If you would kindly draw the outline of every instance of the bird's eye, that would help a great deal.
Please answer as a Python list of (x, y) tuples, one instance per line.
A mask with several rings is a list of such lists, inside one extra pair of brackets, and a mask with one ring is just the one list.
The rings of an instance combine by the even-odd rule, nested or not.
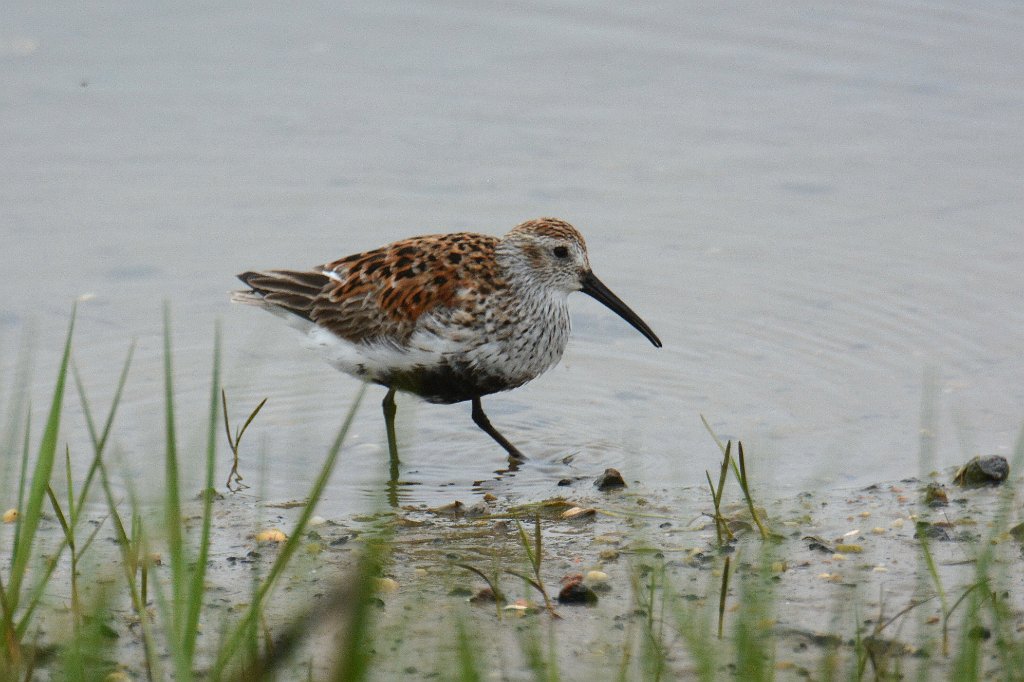
[(569, 249), (565, 246), (558, 246), (553, 249), (553, 253), (556, 257), (561, 258), (567, 258), (569, 254)]

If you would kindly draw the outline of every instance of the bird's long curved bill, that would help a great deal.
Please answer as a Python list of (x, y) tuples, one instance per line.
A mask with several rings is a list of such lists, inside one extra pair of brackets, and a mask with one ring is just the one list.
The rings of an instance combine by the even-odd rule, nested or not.
[(662, 343), (658, 337), (642, 319), (622, 301), (589, 270), (581, 278), (582, 292), (594, 298), (614, 312), (645, 336), (655, 347), (662, 347)]

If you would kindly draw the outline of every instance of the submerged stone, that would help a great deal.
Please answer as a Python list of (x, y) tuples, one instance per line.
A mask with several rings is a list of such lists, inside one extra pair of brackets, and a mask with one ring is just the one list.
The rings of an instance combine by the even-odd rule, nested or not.
[(933, 482), (928, 484), (925, 490), (924, 500), (926, 505), (930, 507), (936, 507), (947, 506), (949, 502), (945, 488), (942, 484)]
[(991, 455), (980, 457), (975, 457), (958, 470), (954, 477), (953, 482), (958, 485), (969, 488), (990, 485), (998, 485), (1007, 479), (1009, 472), (1009, 466), (1006, 458), (998, 455)]
[(607, 468), (604, 473), (595, 480), (595, 486), (600, 490), (606, 490), (626, 487), (626, 484), (620, 472), (616, 469), (612, 468)]
[(560, 591), (558, 597), (559, 603), (569, 605), (592, 605), (597, 603), (598, 599), (597, 594), (580, 580), (572, 580), (565, 585)]

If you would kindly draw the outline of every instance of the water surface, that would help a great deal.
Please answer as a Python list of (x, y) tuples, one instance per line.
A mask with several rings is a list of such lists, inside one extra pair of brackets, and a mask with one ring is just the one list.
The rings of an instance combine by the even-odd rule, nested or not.
[[(629, 479), (672, 488), (699, 485), (719, 456), (698, 417), (704, 413), (722, 437), (743, 438), (760, 481), (776, 486), (853, 485), (917, 473), (923, 396), (935, 400), (935, 467), (978, 453), (1008, 453), (1024, 418), (1024, 234), (1023, 15), (1016, 3), (808, 3), (785, 9), (752, 2), (722, 5), (521, 2), (507, 8), (459, 2), (281, 6), (50, 4), (8, 2), (1, 30), (0, 233), (3, 243), (0, 318), (3, 379), (10, 379), (19, 337), (34, 343), (33, 405), (45, 405), (73, 297), (93, 294), (80, 310), (75, 357), (98, 402), (108, 399), (131, 338), (139, 346), (115, 439), (119, 454), (144, 481), (158, 482), (161, 456), (160, 305), (172, 305), (184, 456), (199, 457), (215, 320), (222, 320), (226, 386), (238, 416), (265, 396), (269, 403), (247, 437), (248, 478), (271, 498), (301, 497), (357, 390), (357, 382), (327, 369), (274, 317), (227, 304), (234, 273), (251, 268), (308, 266), (418, 233), (468, 229), (500, 234), (529, 216), (556, 215), (575, 223), (587, 236), (595, 272), (655, 328), (666, 345), (660, 351), (594, 301), (573, 297), (574, 337), (560, 366), (522, 389), (485, 401), (492, 422), (535, 461), (496, 481), (503, 454), (469, 420), (469, 408), (399, 401), (406, 503), (436, 504), (486, 488), (530, 500), (556, 493), (556, 479), (619, 467)], [(328, 503), (336, 512), (363, 508), (379, 495), (384, 468), (379, 389), (372, 389), (355, 425), (352, 449), (335, 475)], [(84, 460), (86, 442), (73, 397), (65, 435)]]

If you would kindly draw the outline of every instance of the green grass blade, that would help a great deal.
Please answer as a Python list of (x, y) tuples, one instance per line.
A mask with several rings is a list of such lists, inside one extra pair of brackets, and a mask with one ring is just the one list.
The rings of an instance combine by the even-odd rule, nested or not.
[(280, 550), (278, 556), (264, 581), (255, 593), (247, 611), (226, 638), (211, 668), (210, 677), (215, 680), (223, 677), (225, 669), (237, 654), (242, 643), (246, 641), (248, 632), (255, 627), (262, 612), (262, 607), (270, 591), (298, 548), (304, 531), (326, 486), (356, 414), (365, 394), (366, 388), (365, 383), (360, 389), (330, 449), (311, 490), (308, 500), (292, 532)]
[[(144, 660), (149, 680), (162, 679), (160, 659), (157, 653), (152, 628), (151, 618), (146, 607), (145, 589), (140, 589), (136, 576), (138, 564), (138, 542), (135, 536), (139, 532), (137, 524), (133, 524), (130, 535), (119, 513), (105, 465), (101, 462), (99, 466), (100, 485), (103, 489), (121, 553), (121, 563), (134, 613), (138, 617), (142, 636)], [(133, 497), (132, 504), (134, 509), (138, 509)]]
[(542, 545), (542, 539), (540, 519), (539, 514), (535, 515), (534, 534), (534, 558), (535, 562), (533, 566), (535, 574), (537, 575), (539, 582), (539, 576), (543, 558)]
[(339, 658), (332, 678), (341, 682), (357, 682), (368, 677), (372, 655), (371, 634), (374, 607), (372, 598), (375, 592), (375, 581), (383, 562), (384, 552), (384, 540), (377, 538), (368, 542), (357, 569), (355, 578), (357, 587), (351, 606), (345, 618)]
[[(165, 455), (165, 487), (166, 495), (164, 503), (165, 521), (171, 578), (170, 638), (173, 650), (180, 653), (179, 644), (183, 636), (184, 617), (183, 602), (187, 581), (187, 562), (182, 539), (180, 489), (174, 402), (170, 307), (164, 303), (164, 368), (166, 448)], [(182, 663), (176, 656), (176, 663)]]
[[(702, 682), (713, 682), (717, 679), (718, 669), (718, 656), (721, 647), (714, 635), (714, 627), (709, 616), (710, 606), (698, 606), (680, 598), (678, 591), (673, 589), (667, 598), (675, 623), (676, 629), (694, 667), (694, 677)], [(713, 583), (709, 580), (708, 585)], [(670, 589), (667, 585), (666, 590)]]
[(73, 535), (66, 516), (61, 507), (56, 495), (48, 484), (46, 489), (46, 493), (61, 528), (69, 545), (73, 546)]
[(190, 583), (182, 645), (184, 650), (183, 655), (191, 665), (194, 655), (198, 632), (198, 626), (205, 588), (206, 564), (208, 556), (212, 521), (213, 484), (216, 456), (216, 436), (218, 428), (220, 381), (220, 353), (221, 333), (219, 324), (215, 327), (213, 362), (206, 448), (206, 477), (202, 493), (203, 499), (202, 526), (195, 568)]
[[(132, 348), (124, 365), (107, 420), (102, 434), (97, 433), (90, 406), (81, 377), (74, 363), (70, 362), (70, 370), (75, 381), (86, 422), (94, 448), (94, 457), (85, 480), (77, 495), (73, 495), (74, 488), (70, 478), (70, 456), (67, 447), (65, 460), (68, 479), (69, 503), (69, 510), (64, 524), (64, 540), (51, 554), (50, 558), (45, 564), (27, 601), (22, 600), (22, 612), (16, 629), (18, 637), (23, 637), (32, 620), (32, 616), (42, 597), (52, 575), (58, 564), (57, 560), (69, 545), (72, 549), (73, 557), (82, 555), (102, 526), (98, 523), (91, 533), (88, 540), (79, 548), (74, 547), (74, 531), (77, 527), (81, 511), (88, 497), (95, 474), (102, 462), (101, 458), (126, 381), (128, 368), (132, 354)], [(25, 445), (26, 458), (28, 451), (28, 441)]]
[(724, 562), (719, 598), (718, 613), (717, 637), (720, 641), (723, 636), (724, 617), (725, 613), (727, 600), (729, 584), (731, 557), (726, 555)]
[(18, 643), (21, 638), (17, 636), (13, 620), (13, 612), (8, 601), (1, 573), (0, 574), (0, 638), (2, 642), (0, 646), (0, 663), (16, 658), (18, 654)]
[(464, 616), (459, 616), (456, 621), (456, 650), (459, 675), (458, 680), (465, 682), (481, 682), (482, 678), (478, 663), (479, 654), (478, 654), (472, 638), (466, 626)]
[(726, 444), (722, 442), (712, 428), (705, 416), (701, 413), (700, 418), (705, 428), (711, 436), (723, 455), (725, 453)]
[(738, 479), (741, 489), (745, 497), (750, 514), (758, 529), (762, 539), (768, 539), (769, 533), (763, 524), (756, 510), (750, 491), (748, 478), (745, 465), (745, 457), (742, 442), (738, 440), (738, 455), (737, 459), (739, 468)]
[(68, 516), (72, 521), (72, 527), (75, 518), (77, 517), (74, 490), (74, 484), (72, 474), (70, 452), (69, 446), (65, 445), (65, 470), (68, 511)]
[(25, 577), (33, 545), (56, 456), (64, 397), (76, 312), (73, 308), (49, 413), (44, 429), (29, 489), (29, 494), (18, 520), (18, 537), (14, 547), (7, 593), (9, 607), (16, 610), (22, 583)]
[[(18, 488), (17, 508), (20, 513), (24, 513), (25, 507), (25, 499), (28, 487), (29, 476), (28, 476), (31, 446), (31, 410), (26, 416), (26, 420), (23, 443)], [(13, 545), (15, 548), (19, 546), (22, 527), (22, 523), (17, 523), (14, 530)]]
[[(102, 460), (102, 456), (109, 438), (117, 411), (122, 398), (135, 348), (134, 341), (130, 346), (123, 365), (107, 417), (101, 432), (97, 431), (95, 421), (92, 416), (90, 403), (87, 397), (84, 385), (76, 365), (72, 364), (72, 373), (93, 447), (94, 457), (78, 496), (77, 508), (81, 509), (87, 497), (94, 479)], [(72, 524), (77, 524), (77, 514), (72, 514)]]
[[(24, 333), (22, 338), (15, 362), (16, 368), (4, 408), (5, 420), (3, 431), (3, 441), (0, 445), (0, 452), (12, 453), (17, 451), (19, 442), (23, 439), (21, 428), (25, 423), (29, 413), (30, 402), (27, 398), (30, 394), (31, 369), (33, 362), (32, 352), (36, 342), (32, 334)], [(0, 481), (6, 481), (14, 477), (13, 467), (16, 463), (13, 459), (3, 458), (0, 462)], [(6, 494), (7, 490), (0, 490), (0, 493)]]
[(537, 564), (537, 560), (535, 556), (534, 551), (531, 545), (530, 539), (518, 518), (514, 518), (516, 524), (519, 537), (521, 543), (527, 556), (528, 561), (532, 569), (536, 572)]

